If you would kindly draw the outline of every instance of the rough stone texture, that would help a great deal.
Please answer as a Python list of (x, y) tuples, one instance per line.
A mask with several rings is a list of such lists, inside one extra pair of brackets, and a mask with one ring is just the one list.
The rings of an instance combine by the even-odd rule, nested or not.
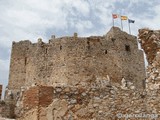
[[(19, 120), (27, 120), (31, 119), (36, 120), (118, 120), (117, 113), (126, 114), (139, 114), (143, 113), (148, 114), (154, 114), (159, 115), (160, 110), (159, 107), (159, 101), (160, 97), (158, 97), (160, 93), (158, 90), (146, 90), (144, 81), (146, 77), (144, 62), (143, 51), (138, 49), (137, 40), (135, 36), (128, 35), (127, 33), (121, 31), (119, 28), (113, 27), (105, 36), (78, 37), (75, 32), (74, 37), (68, 37), (56, 38), (53, 36), (49, 43), (43, 43), (40, 38), (37, 43), (32, 43), (29, 41), (22, 41), (17, 43), (13, 42), (10, 72), (8, 88), (6, 92), (6, 99), (12, 96), (13, 98), (12, 102), (16, 100), (16, 107), (14, 111)], [(137, 120), (152, 120), (152, 118), (140, 118)], [(129, 119), (131, 120), (138, 119), (134, 117)], [(125, 118), (121, 118), (120, 120), (125, 120)]]
[(37, 113), (37, 109), (31, 109), (31, 110), (25, 113), (26, 114), (20, 117), (22, 118), (18, 118), (15, 120), (39, 120), (38, 117)]
[(41, 39), (38, 40), (38, 43), (32, 43), (28, 40), (24, 41), (16, 42), (18, 43), (13, 42), (10, 70), (9, 83), (8, 88), (17, 92), (22, 86), (26, 86), (30, 87), (34, 84), (45, 85), (53, 85), (58, 83), (65, 84), (74, 85), (96, 79), (96, 78), (101, 77), (99, 78), (110, 76), (113, 82), (120, 83), (122, 78), (124, 78), (128, 81), (131, 81), (136, 87), (138, 89), (142, 88), (142, 82), (145, 77), (145, 71), (143, 53), (142, 51), (138, 49), (137, 41), (135, 36), (128, 35), (127, 33), (121, 31), (119, 28), (113, 27), (106, 35), (102, 36), (81, 37), (77, 37), (77, 34), (73, 37), (52, 38), (48, 43), (43, 43)]
[(39, 105), (43, 107), (45, 107), (49, 105), (49, 103), (50, 105), (53, 99), (53, 87), (46, 86), (48, 87), (42, 86), (36, 86), (38, 87), (34, 87), (30, 89), (24, 93), (24, 97), (23, 102), (24, 102), (23, 104), (25, 109), (29, 109), (35, 107), (33, 106), (37, 106)]
[(147, 100), (146, 104), (147, 104), (151, 107), (148, 107), (148, 111), (153, 111), (155, 113), (159, 113), (160, 111), (160, 103), (159, 105), (160, 97), (160, 31), (158, 30), (140, 29), (139, 32), (139, 39), (141, 43), (142, 47), (144, 50), (146, 54), (148, 62), (149, 62), (147, 69), (146, 87)]
[(17, 106), (15, 112), (17, 115), (17, 117), (20, 117), (22, 113), (23, 115), (24, 113), (24, 112), (28, 111), (34, 108), (35, 109), (37, 108), (38, 111), (38, 108), (42, 107), (46, 107), (50, 104), (52, 103), (53, 99), (53, 87), (49, 86), (36, 86), (29, 89), (30, 90), (25, 90), (25, 92), (23, 93), (21, 93), (20, 97), (16, 100), (18, 100), (16, 106)]
[(5, 102), (4, 101), (0, 101), (0, 117), (2, 117), (3, 111), (3, 110), (5, 107)]
[(12, 94), (10, 97), (9, 95), (7, 99), (5, 99), (5, 104), (3, 108), (2, 109), (2, 115), (1, 113), (2, 117), (11, 118), (15, 118), (16, 117), (15, 112), (15, 107), (16, 101), (13, 99)]
[(160, 97), (160, 93), (159, 95), (160, 87), (160, 31), (158, 30), (140, 29), (139, 32), (139, 39), (141, 43), (142, 47), (144, 50), (146, 54), (149, 64), (147, 68), (146, 88), (147, 100), (147, 104), (149, 105), (148, 110), (151, 111), (156, 112), (154, 113), (159, 113), (160, 109), (160, 103), (159, 105)]
[(2, 87), (4, 86), (0, 85), (0, 99), (1, 101), (2, 91)]
[[(54, 96), (53, 102), (47, 107), (40, 107), (34, 108), (28, 111), (25, 111), (23, 115), (17, 120), (28, 120), (25, 118), (29, 118), (32, 119), (36, 118), (39, 120), (118, 120), (118, 116), (117, 118), (118, 113), (125, 114), (139, 114), (143, 113), (148, 114), (159, 114), (159, 112), (153, 110), (155, 109), (159, 109), (160, 104), (159, 101), (155, 101), (153, 96), (155, 95), (155, 94), (159, 96), (160, 92), (159, 91), (153, 92), (155, 93), (149, 96), (149, 97), (143, 92), (138, 91), (135, 89), (133, 89), (128, 86), (124, 89), (122, 84), (117, 84), (108, 82), (104, 82), (104, 80), (101, 85), (100, 82), (94, 82), (90, 84), (88, 84), (84, 86), (61, 86), (59, 85), (54, 87), (54, 92), (50, 96)], [(134, 120), (137, 118), (132, 118), (129, 120)], [(153, 119), (147, 118), (145, 119), (147, 120), (151, 120)], [(152, 101), (154, 106), (153, 105), (150, 109)], [(121, 118), (120, 120), (125, 120), (125, 118)], [(144, 120), (144, 118), (142, 119), (139, 118), (138, 120)]]
[(144, 50), (146, 54), (148, 62), (149, 62), (149, 64), (147, 68), (147, 77), (146, 81), (147, 85), (146, 83), (147, 90), (156, 90), (160, 89), (160, 31), (157, 30), (155, 31), (147, 29), (140, 29), (139, 32), (139, 37), (142, 47)]

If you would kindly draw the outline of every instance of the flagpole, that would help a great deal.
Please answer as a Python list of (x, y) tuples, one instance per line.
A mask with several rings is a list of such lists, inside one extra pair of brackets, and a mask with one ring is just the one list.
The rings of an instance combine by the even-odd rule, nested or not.
[(114, 22), (113, 13), (112, 16), (113, 26), (114, 28)]
[(121, 28), (123, 32), (123, 27), (122, 20), (121, 18)]
[(130, 23), (128, 21), (129, 30), (130, 35), (131, 34)]

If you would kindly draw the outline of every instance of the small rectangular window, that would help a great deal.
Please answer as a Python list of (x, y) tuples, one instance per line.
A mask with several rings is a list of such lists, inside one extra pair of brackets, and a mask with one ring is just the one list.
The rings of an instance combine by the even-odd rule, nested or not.
[(108, 50), (103, 51), (105, 52), (105, 54), (109, 53), (106, 51)]
[(125, 50), (129, 52), (131, 51), (130, 48), (130, 46), (129, 45), (125, 45)]
[(45, 51), (46, 55), (48, 53), (48, 49), (46, 47)]
[(62, 50), (62, 46), (60, 44), (60, 50)]
[(90, 48), (90, 43), (91, 42), (87, 41), (87, 45), (88, 51)]
[(25, 57), (25, 65), (27, 65), (27, 57)]
[(143, 87), (145, 90), (146, 86), (146, 79), (145, 79), (141, 82), (143, 82)]

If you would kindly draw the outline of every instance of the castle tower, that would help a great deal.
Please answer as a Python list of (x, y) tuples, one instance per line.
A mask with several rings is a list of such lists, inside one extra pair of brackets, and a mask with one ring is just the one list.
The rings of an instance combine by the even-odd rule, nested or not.
[(107, 78), (108, 75), (111, 79), (111, 82), (120, 83), (123, 78), (128, 81), (132, 82), (137, 89), (142, 89), (142, 82), (145, 78), (145, 69), (144, 62), (143, 51), (139, 50), (138, 47), (137, 38), (122, 31), (116, 27), (112, 27), (110, 31), (106, 35), (102, 36), (78, 37), (75, 35), (71, 37), (52, 38), (49, 43), (44, 43), (40, 39), (38, 43), (31, 43), (30, 41), (26, 41), (14, 42), (12, 46), (12, 50), (10, 70), (9, 83), (8, 87), (10, 90), (14, 90), (18, 91), (22, 86), (26, 86), (30, 87), (34, 84), (46, 85), (63, 84), (76, 85), (98, 79), (102, 79)]

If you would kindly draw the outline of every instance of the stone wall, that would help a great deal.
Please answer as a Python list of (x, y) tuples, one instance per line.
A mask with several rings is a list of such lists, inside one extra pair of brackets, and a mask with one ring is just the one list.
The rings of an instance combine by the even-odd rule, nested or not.
[(139, 40), (141, 43), (141, 45), (145, 52), (147, 57), (148, 63), (147, 72), (146, 85), (147, 103), (150, 107), (147, 108), (149, 108), (148, 111), (152, 111), (159, 114), (160, 112), (160, 105), (158, 101), (160, 101), (160, 93), (159, 95), (160, 87), (160, 31), (158, 30), (152, 30), (143, 28), (145, 29), (139, 29)]
[(24, 95), (23, 104), (25, 109), (27, 110), (35, 107), (38, 106), (46, 107), (47, 105), (48, 107), (49, 103), (50, 105), (53, 99), (53, 87), (45, 86), (36, 86), (38, 87), (34, 87), (26, 91), (25, 91)]
[(74, 85), (94, 79), (99, 78), (110, 76), (114, 82), (120, 83), (121, 79), (123, 78), (134, 83), (138, 89), (142, 88), (142, 82), (145, 78), (145, 71), (143, 53), (142, 51), (138, 49), (137, 41), (135, 36), (128, 35), (127, 33), (121, 31), (119, 28), (113, 27), (106, 35), (102, 36), (81, 37), (77, 37), (77, 34), (73, 37), (52, 38), (48, 43), (43, 43), (41, 39), (38, 40), (38, 43), (32, 43), (28, 40), (24, 41), (16, 42), (18, 43), (13, 42), (11, 61), (10, 73), (8, 89), (13, 90), (20, 90), (20, 86), (26, 86), (30, 87), (34, 84), (45, 85), (53, 85), (58, 83), (65, 84)]
[[(83, 84), (76, 84), (75, 86), (63, 84), (54, 84), (53, 89), (53, 94), (49, 95), (53, 97), (53, 101), (48, 107), (44, 107), (34, 108), (28, 111), (24, 112), (23, 117), (19, 118), (19, 120), (35, 119), (42, 120), (65, 120), (63, 119), (70, 120), (124, 120), (128, 119), (133, 120), (137, 119), (138, 120), (152, 120), (156, 119), (159, 120), (160, 110), (160, 83), (159, 79), (160, 73), (160, 32), (147, 29), (139, 30), (139, 40), (147, 56), (147, 61), (148, 59), (149, 64), (147, 68), (147, 72), (146, 81), (144, 81), (144, 89), (141, 91), (137, 90), (137, 86), (130, 81), (123, 78), (120, 81), (122, 82), (116, 82), (108, 75), (105, 77), (93, 78), (89, 81), (83, 82)], [(126, 115), (133, 115), (133, 114), (137, 116), (130, 117)]]
[(124, 87), (123, 82), (120, 84), (111, 83), (109, 80), (99, 80), (92, 82), (92, 83), (81, 86), (82, 85), (76, 86), (70, 86), (58, 85), (53, 88), (53, 93), (49, 95), (54, 97), (53, 98), (53, 102), (48, 106), (41, 106), (36, 108), (34, 107), (30, 110), (29, 111), (25, 111), (23, 115), (17, 120), (27, 120), (28, 118), (32, 119), (37, 118), (37, 120), (119, 120), (117, 119), (122, 120), (128, 119), (120, 115), (128, 115), (130, 114), (141, 115), (141, 114), (150, 115), (150, 116), (141, 118), (141, 116), (137, 118), (135, 117), (131, 117), (130, 120), (136, 120), (134, 119), (143, 120), (151, 120), (159, 117), (158, 116), (159, 112), (153, 110), (159, 110), (160, 103), (159, 102), (159, 98), (155, 100), (154, 97), (156, 97), (160, 95), (159, 91), (155, 92), (155, 91), (150, 94), (147, 95), (144, 91), (137, 91), (136, 88), (132, 87), (131, 82), (129, 86)]
[(146, 54), (148, 62), (149, 62), (149, 64), (147, 68), (147, 78), (146, 80), (147, 90), (155, 90), (160, 89), (160, 31), (156, 30), (157, 31), (146, 29), (140, 29), (139, 32), (139, 39), (141, 43), (142, 47), (144, 50)]
[[(153, 94), (146, 92), (143, 84), (146, 76), (144, 62), (143, 51), (138, 49), (137, 40), (135, 36), (129, 35), (118, 28), (114, 27), (104, 36), (78, 37), (76, 33), (73, 37), (52, 38), (48, 43), (43, 43), (40, 38), (37, 43), (32, 43), (29, 41), (21, 41), (13, 44), (12, 50), (10, 74), (8, 89), (7, 93), (11, 93), (15, 102), (16, 107), (14, 111), (18, 120), (26, 120), (30, 119), (45, 120), (112, 120), (120, 119), (118, 115), (121, 114), (139, 114), (143, 113), (148, 114), (159, 114), (159, 111), (153, 112), (151, 108), (158, 110), (157, 107), (159, 98), (151, 100), (149, 99), (153, 98)], [(159, 92), (153, 91), (155, 96), (155, 97), (159, 96)], [(5, 98), (9, 98), (7, 94)], [(135, 120), (135, 118), (131, 118), (131, 120)]]
[(0, 85), (0, 99), (1, 101), (2, 93), (2, 87), (4, 86)]
[(19, 42), (17, 45), (14, 41), (13, 43), (11, 57), (10, 69), (9, 78), (9, 84), (8, 82), (9, 89), (11, 89), (12, 91), (12, 89), (16, 90), (20, 88), (20, 87), (24, 85), (26, 77), (26, 69), (25, 62), (26, 56), (25, 58), (27, 51), (26, 53), (27, 49), (28, 45), (29, 47), (30, 42), (26, 41), (21, 42), (23, 41)]
[(17, 100), (15, 113), (17, 116), (18, 117), (22, 116), (23, 114), (32, 109), (37, 109), (38, 112), (38, 108), (42, 107), (46, 107), (50, 104), (52, 103), (53, 99), (53, 87), (49, 86), (34, 86), (27, 90), (27, 88), (24, 92), (24, 89), (22, 89), (19, 96)]
[(12, 97), (11, 95), (10, 98), (5, 99), (5, 101), (3, 101), (2, 107), (0, 115), (3, 117), (8, 118), (16, 118), (15, 111), (15, 106), (16, 102), (15, 101)]

